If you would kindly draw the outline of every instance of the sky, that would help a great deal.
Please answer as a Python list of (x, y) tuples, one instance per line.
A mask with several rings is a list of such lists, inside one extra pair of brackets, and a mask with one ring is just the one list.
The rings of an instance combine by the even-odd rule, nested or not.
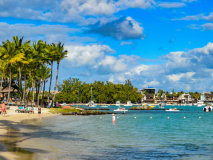
[[(71, 78), (79, 78), (82, 82), (93, 83), (95, 80), (100, 81), (109, 81), (115, 83), (125, 83), (125, 80), (130, 79), (133, 85), (139, 89), (150, 87), (171, 92), (173, 90), (186, 92), (190, 91), (194, 92), (213, 91), (213, 2), (210, 0), (53, 0), (38, 0), (34, 1), (24, 0), (0, 0), (0, 41), (12, 40), (12, 36), (24, 36), (24, 40), (37, 41), (41, 39), (49, 43), (57, 43), (61, 41), (68, 52), (67, 58), (61, 61), (59, 72), (59, 82), (62, 83), (64, 79)], [(54, 70), (53, 79), (55, 82), (56, 66), (54, 63)]]

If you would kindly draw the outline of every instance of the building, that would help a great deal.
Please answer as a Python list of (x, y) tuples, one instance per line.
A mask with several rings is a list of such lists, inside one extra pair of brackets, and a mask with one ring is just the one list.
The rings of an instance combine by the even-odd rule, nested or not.
[(145, 96), (142, 97), (142, 101), (145, 103), (155, 103), (155, 91), (156, 89), (152, 87), (147, 87), (149, 88), (145, 88), (138, 91)]
[(191, 95), (189, 94), (183, 93), (185, 94), (180, 95), (180, 97), (178, 99), (180, 103), (192, 103), (192, 99), (193, 100)]

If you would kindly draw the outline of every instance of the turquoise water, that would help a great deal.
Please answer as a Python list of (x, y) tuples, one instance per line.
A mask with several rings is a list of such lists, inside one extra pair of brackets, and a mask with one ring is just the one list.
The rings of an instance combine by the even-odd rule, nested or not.
[[(175, 107), (184, 109), (179, 112), (153, 111), (129, 111), (125, 114), (116, 114), (116, 123), (112, 124), (112, 115), (86, 116), (62, 116), (54, 117), (38, 122), (36, 134), (32, 132), (28, 134), (32, 137), (36, 136), (41, 138), (34, 140), (35, 145), (47, 150), (47, 153), (40, 153), (36, 156), (40, 157), (54, 159), (99, 159), (103, 160), (108, 159), (194, 159), (213, 159), (213, 113), (204, 113), (202, 108), (194, 107), (182, 107)], [(117, 108), (116, 106), (110, 106), (110, 109)], [(173, 108), (171, 106), (167, 108)]]

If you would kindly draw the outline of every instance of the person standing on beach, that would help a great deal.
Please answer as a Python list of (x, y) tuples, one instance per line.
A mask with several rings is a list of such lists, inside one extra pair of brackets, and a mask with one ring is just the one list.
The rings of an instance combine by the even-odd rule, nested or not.
[(38, 115), (39, 119), (38, 117), (39, 121), (41, 118), (41, 107), (39, 105), (38, 110)]
[(5, 102), (3, 100), (3, 103), (1, 105), (2, 112), (2, 116), (6, 117), (5, 116), (5, 112), (6, 108), (5, 106)]

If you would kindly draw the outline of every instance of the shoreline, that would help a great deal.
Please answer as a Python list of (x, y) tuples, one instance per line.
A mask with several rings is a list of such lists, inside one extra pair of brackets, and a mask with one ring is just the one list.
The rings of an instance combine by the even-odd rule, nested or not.
[[(1, 114), (0, 116), (0, 126), (1, 124), (0, 131), (0, 159), (16, 159), (20, 157), (22, 155), (21, 152), (29, 152), (29, 156), (36, 152), (39, 149), (34, 149), (35, 151), (32, 149), (30, 152), (27, 148), (26, 151), (19, 143), (23, 141), (24, 140), (28, 141), (28, 140), (25, 135), (22, 134), (24, 130), (29, 129), (32, 122), (38, 122), (38, 112), (36, 106), (34, 110), (35, 112), (34, 114), (30, 113), (18, 113), (14, 111), (17, 109), (17, 106), (11, 106), (7, 111), (7, 115), (6, 113), (4, 118)], [(58, 115), (49, 112), (49, 109), (46, 108), (42, 108), (42, 111), (41, 113), (42, 119), (49, 117)], [(18, 151), (19, 153), (16, 152)], [(25, 157), (28, 158), (30, 157)]]

